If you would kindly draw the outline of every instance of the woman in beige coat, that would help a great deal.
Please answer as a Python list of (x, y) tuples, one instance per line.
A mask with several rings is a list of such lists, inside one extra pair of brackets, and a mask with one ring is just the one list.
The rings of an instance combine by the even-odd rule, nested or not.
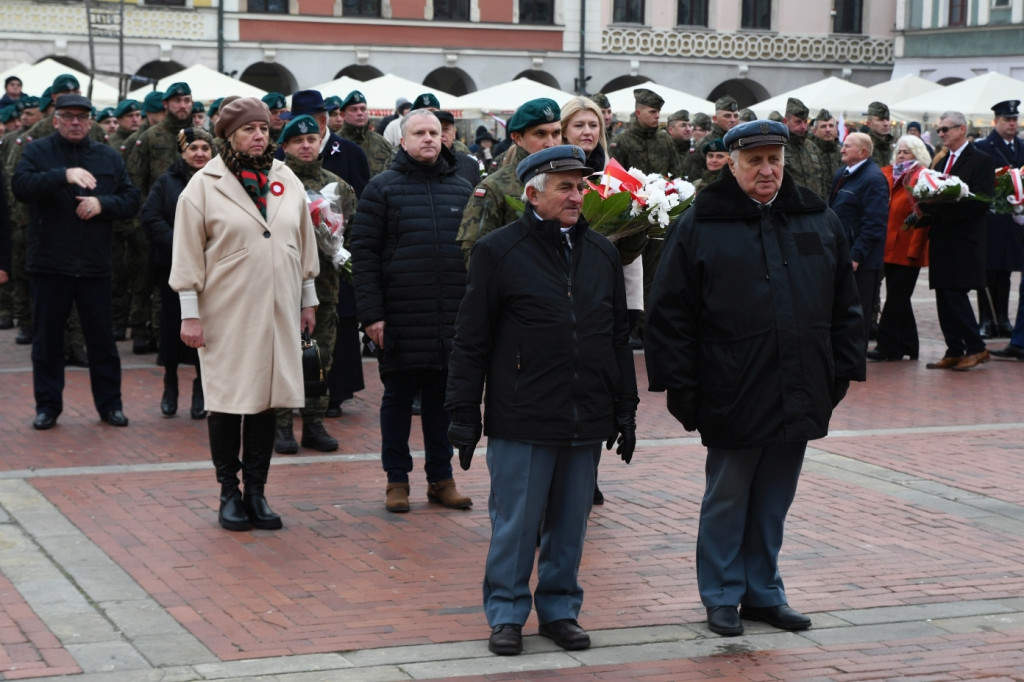
[[(302, 407), (305, 403), (300, 344), (301, 329), (314, 329), (317, 300), (313, 283), (318, 271), (317, 249), (303, 185), (283, 163), (274, 159), (269, 133), (270, 110), (256, 98), (239, 98), (223, 107), (214, 132), (225, 141), (220, 155), (195, 174), (179, 198), (175, 220), (170, 286), (180, 295), (182, 313), (181, 338), (190, 347), (198, 348), (208, 417), (211, 452), (221, 490), (219, 524), (227, 530), (279, 529), (283, 523), (266, 502), (264, 490), (272, 454), (276, 408)], [(242, 469), (245, 495), (239, 492), (237, 473)]]

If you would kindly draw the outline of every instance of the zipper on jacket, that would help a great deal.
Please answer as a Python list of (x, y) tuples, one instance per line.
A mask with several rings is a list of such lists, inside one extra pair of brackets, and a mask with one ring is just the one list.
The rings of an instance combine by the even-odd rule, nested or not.
[[(577, 323), (573, 298), (572, 261), (572, 254), (574, 248), (570, 248), (565, 254), (564, 261), (566, 265), (567, 295), (569, 306), (570, 319), (572, 324), (572, 345), (574, 350), (573, 377), (571, 394), (574, 398), (572, 402), (573, 408), (573, 437), (577, 438), (579, 434), (579, 422), (578, 403), (575, 399), (579, 377), (578, 365), (579, 361)], [(580, 248), (578, 244), (575, 248)]]
[(440, 248), (438, 233), (439, 229), (432, 191), (433, 179), (427, 178), (428, 189), (427, 193), (430, 203), (430, 210), (433, 226), (433, 235), (435, 258), (434, 257), (435, 273), (437, 314), (439, 322), (438, 330), (439, 358), (438, 370), (444, 370), (445, 348), (443, 330), (444, 311), (442, 302), (441, 265), (439, 254)]
[(522, 363), (522, 347), (520, 343), (517, 347), (515, 355), (515, 370), (516, 372), (514, 384), (514, 395), (517, 395), (519, 380), (521, 375)]

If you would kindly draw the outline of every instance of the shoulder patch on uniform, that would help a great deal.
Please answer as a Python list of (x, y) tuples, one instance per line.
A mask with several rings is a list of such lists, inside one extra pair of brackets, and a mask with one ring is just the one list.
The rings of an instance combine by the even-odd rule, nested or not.
[(486, 196), (486, 189), (479, 187), (477, 187), (474, 192), (474, 196), (477, 197), (482, 197)]

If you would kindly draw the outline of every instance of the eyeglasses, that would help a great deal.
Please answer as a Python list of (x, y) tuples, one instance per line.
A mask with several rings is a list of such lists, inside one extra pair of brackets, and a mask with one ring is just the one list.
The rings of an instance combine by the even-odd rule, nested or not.
[(62, 121), (69, 122), (76, 120), (80, 122), (88, 122), (91, 118), (91, 114), (87, 113), (77, 114), (67, 113), (59, 113), (58, 116)]
[(937, 132), (940, 134), (946, 134), (952, 129), (963, 127), (962, 123), (957, 125), (949, 126), (945, 126), (937, 128)]

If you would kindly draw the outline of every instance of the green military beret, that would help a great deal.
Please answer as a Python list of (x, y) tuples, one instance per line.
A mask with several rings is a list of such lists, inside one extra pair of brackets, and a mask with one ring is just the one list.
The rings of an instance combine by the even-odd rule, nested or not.
[(177, 82), (168, 87), (168, 88), (163, 95), (163, 101), (174, 97), (191, 95), (191, 90), (189, 85), (184, 82)]
[(809, 111), (806, 105), (799, 99), (791, 97), (787, 99), (786, 110), (786, 117), (795, 117), (806, 120), (809, 116)]
[(711, 118), (706, 114), (700, 112), (693, 114), (691, 121), (692, 127), (702, 130), (709, 130), (711, 125)]
[(738, 115), (740, 122), (748, 122), (753, 120), (757, 120), (757, 116), (751, 109), (747, 108), (739, 109)]
[(588, 96), (599, 108), (604, 109), (610, 109), (611, 105), (606, 95), (602, 93), (598, 93)]
[(319, 135), (320, 129), (316, 119), (309, 115), (298, 115), (287, 122), (278, 140), (278, 144), (283, 144), (288, 140), (296, 136), (310, 134), (314, 133)]
[(412, 104), (411, 109), (439, 109), (441, 108), (438, 100), (433, 93), (424, 93), (417, 97)]
[(287, 109), (288, 107), (286, 99), (283, 94), (276, 92), (269, 92), (261, 98), (262, 102), (272, 111), (276, 110)]
[(366, 104), (366, 97), (359, 90), (352, 90), (340, 104), (340, 108), (344, 110), (346, 108), (351, 105), (358, 104)]
[(41, 111), (45, 111), (46, 109), (53, 105), (52, 94), (52, 90), (49, 86), (43, 92), (39, 99), (39, 107)]
[(114, 116), (119, 118), (127, 114), (141, 111), (141, 106), (137, 100), (131, 99), (127, 99), (120, 102), (115, 109)]
[(195, 100), (192, 105), (191, 112), (192, 114), (201, 113), (205, 113), (205, 107), (201, 101)]
[(221, 105), (224, 98), (221, 97), (214, 100), (211, 104), (207, 113), (209, 116), (213, 116), (219, 109)]
[(890, 114), (889, 109), (887, 105), (878, 101), (873, 101), (868, 106), (867, 115), (874, 116), (883, 119), (890, 119)]
[(324, 99), (324, 104), (326, 111), (331, 112), (342, 108), (342, 101), (340, 96), (330, 96)]
[(13, 104), (0, 108), (0, 122), (5, 124), (14, 119), (17, 115), (16, 107)]
[(521, 132), (530, 127), (560, 121), (560, 108), (556, 102), (548, 98), (539, 98), (528, 101), (519, 107), (508, 121), (507, 126), (508, 133)]
[(648, 106), (660, 110), (664, 105), (664, 99), (654, 91), (644, 88), (635, 88), (633, 92), (636, 104)]
[(55, 78), (51, 87), (51, 95), (75, 91), (80, 89), (80, 84), (76, 77), (70, 74), (61, 74)]
[(832, 120), (834, 117), (826, 108), (821, 108), (815, 117), (815, 122), (825, 121)]
[(145, 113), (153, 113), (161, 111), (164, 109), (163, 103), (164, 99), (164, 94), (159, 91), (154, 91), (147, 94), (143, 101), (142, 110)]
[(101, 122), (109, 118), (116, 118), (115, 113), (115, 109), (111, 107), (108, 107), (101, 110), (95, 114), (95, 119), (97, 122)]
[(40, 97), (28, 96), (23, 94), (16, 104), (15, 107), (19, 113), (27, 109), (38, 108), (40, 104)]
[(703, 153), (706, 155), (711, 152), (726, 152), (728, 151), (722, 138), (716, 138), (703, 145)]
[(671, 114), (668, 118), (668, 122), (679, 121), (690, 122), (690, 115), (688, 111), (684, 109), (681, 109)]
[(727, 111), (734, 112), (738, 110), (738, 103), (731, 95), (726, 95), (716, 99), (715, 106), (716, 111)]

